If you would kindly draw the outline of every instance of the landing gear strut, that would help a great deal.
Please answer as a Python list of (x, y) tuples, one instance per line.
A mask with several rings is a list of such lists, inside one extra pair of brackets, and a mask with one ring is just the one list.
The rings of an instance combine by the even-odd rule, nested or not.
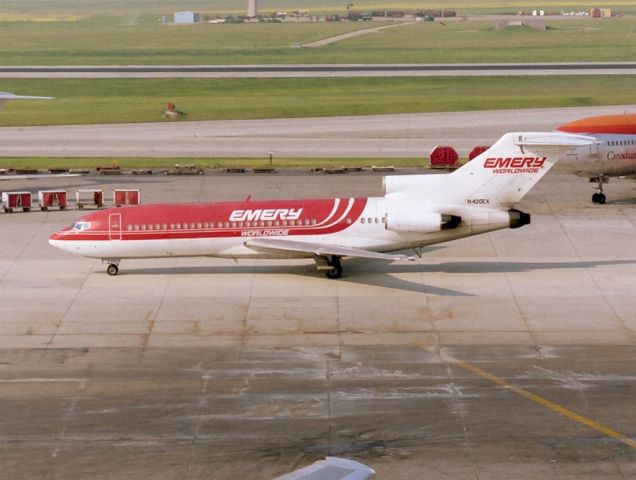
[(330, 268), (326, 270), (326, 274), (327, 278), (332, 279), (337, 279), (341, 277), (342, 273), (341, 258), (337, 256), (333, 256), (327, 260), (327, 263)]

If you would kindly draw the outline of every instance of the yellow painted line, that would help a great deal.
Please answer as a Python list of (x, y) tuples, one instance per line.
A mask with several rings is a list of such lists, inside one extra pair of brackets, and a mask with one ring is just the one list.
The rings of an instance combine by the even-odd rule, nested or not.
[(517, 386), (509, 384), (501, 378), (491, 374), (473, 365), (463, 362), (454, 362), (453, 364), (458, 366), (472, 373), (488, 380), (540, 405), (610, 437), (620, 441), (630, 447), (636, 449), (636, 441), (629, 438), (616, 431), (593, 420), (578, 414), (562, 406)]

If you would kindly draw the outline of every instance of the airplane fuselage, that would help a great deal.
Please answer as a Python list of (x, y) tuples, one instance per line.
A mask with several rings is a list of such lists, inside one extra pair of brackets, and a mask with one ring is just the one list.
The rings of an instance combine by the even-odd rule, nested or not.
[(305, 252), (273, 252), (257, 251), (244, 245), (251, 239), (260, 238), (299, 240), (311, 243), (336, 243), (340, 246), (380, 252), (387, 252), (419, 247), (511, 226), (510, 214), (502, 211), (458, 206), (443, 208), (443, 215), (452, 214), (462, 218), (461, 223), (445, 230), (438, 207), (425, 210), (427, 214), (440, 216), (440, 222), (431, 221), (430, 225), (402, 227), (397, 219), (407, 215), (411, 209), (423, 210), (422, 206), (413, 205), (383, 197), (304, 200), (287, 200), (153, 205), (118, 208), (95, 212), (85, 216), (72, 226), (57, 232), (51, 237), (50, 244), (70, 252), (93, 258), (145, 258), (179, 256), (209, 256), (233, 258), (301, 258), (314, 256)]
[(568, 152), (559, 162), (557, 169), (570, 171), (580, 176), (593, 177), (598, 177), (602, 175), (615, 176), (631, 175), (636, 173), (636, 135), (620, 134), (593, 134), (597, 141), (596, 145), (581, 147)]

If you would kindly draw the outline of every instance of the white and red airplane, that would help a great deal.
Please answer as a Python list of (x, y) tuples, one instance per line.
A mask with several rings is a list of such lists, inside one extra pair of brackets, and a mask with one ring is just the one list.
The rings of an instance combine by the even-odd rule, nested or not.
[(593, 203), (606, 204), (606, 197), (603, 191), (603, 184), (608, 182), (610, 176), (622, 176), (636, 174), (636, 115), (630, 114), (588, 117), (574, 121), (558, 127), (559, 131), (593, 136), (596, 140), (593, 144), (575, 149), (567, 153), (559, 162), (561, 167), (578, 175), (588, 177), (591, 182), (597, 183), (599, 192), (593, 194), (592, 199)]
[(83, 256), (101, 259), (108, 264), (107, 273), (116, 276), (121, 259), (198, 256), (209, 256), (229, 258), (314, 258), (318, 269), (325, 270), (328, 278), (338, 278), (342, 275), (341, 257), (354, 257), (393, 260), (402, 260), (410, 257), (387, 253), (417, 248), (505, 228), (517, 228), (530, 223), (530, 215), (513, 208), (564, 152), (592, 144), (594, 138), (554, 132), (550, 133), (508, 133), (489, 149), (453, 173), (440, 175), (397, 175), (384, 177), (385, 196), (366, 198), (342, 198), (311, 200), (284, 200), (152, 205), (108, 209), (86, 215), (69, 227), (54, 233), (48, 242), (53, 246)]

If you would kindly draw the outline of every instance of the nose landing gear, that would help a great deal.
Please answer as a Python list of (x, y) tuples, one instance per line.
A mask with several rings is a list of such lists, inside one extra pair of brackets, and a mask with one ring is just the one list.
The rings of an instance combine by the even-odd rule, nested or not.
[(102, 259), (103, 264), (104, 263), (109, 263), (106, 270), (107, 274), (111, 276), (116, 276), (118, 273), (118, 267), (120, 260), (118, 259)]

